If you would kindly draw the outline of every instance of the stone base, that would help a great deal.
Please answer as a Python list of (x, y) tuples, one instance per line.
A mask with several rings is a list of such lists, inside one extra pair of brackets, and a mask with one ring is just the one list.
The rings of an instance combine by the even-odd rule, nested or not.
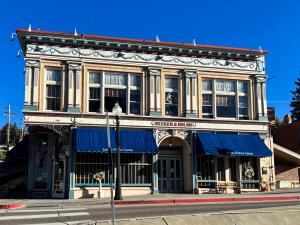
[(38, 111), (38, 106), (36, 105), (24, 105), (23, 110), (26, 111)]
[(72, 107), (68, 107), (67, 109), (67, 113), (68, 112), (80, 113), (80, 108)]
[(197, 118), (197, 114), (195, 113), (186, 113), (186, 117), (189, 118)]
[(155, 111), (151, 111), (150, 114), (150, 116), (161, 116), (161, 112)]

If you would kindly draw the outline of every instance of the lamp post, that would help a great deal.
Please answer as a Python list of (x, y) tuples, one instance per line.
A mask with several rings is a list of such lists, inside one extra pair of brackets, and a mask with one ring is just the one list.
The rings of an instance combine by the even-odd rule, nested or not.
[(122, 109), (117, 102), (113, 108), (113, 112), (116, 117), (116, 142), (117, 160), (117, 166), (116, 183), (115, 196), (115, 200), (122, 200), (121, 183), (121, 175), (120, 156), (120, 126), (119, 128), (120, 122), (120, 114), (122, 113)]

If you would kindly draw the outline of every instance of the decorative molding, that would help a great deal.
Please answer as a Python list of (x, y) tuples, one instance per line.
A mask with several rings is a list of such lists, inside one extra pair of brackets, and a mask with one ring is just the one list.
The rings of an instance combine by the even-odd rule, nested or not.
[(187, 140), (188, 135), (189, 137), (189, 132), (181, 130), (155, 130), (154, 133), (154, 138), (155, 136), (155, 131), (157, 134), (156, 138), (157, 136), (156, 142), (159, 143), (161, 142), (161, 140), (167, 137), (179, 137), (180, 139)]
[(150, 67), (148, 69), (150, 77), (151, 76), (160, 76), (161, 75), (161, 71), (160, 68), (156, 68)]
[(175, 132), (175, 136), (180, 137), (180, 138), (185, 140), (189, 135), (189, 132), (181, 130), (176, 130)]
[(31, 60), (25, 59), (25, 67), (32, 67), (39, 68), (40, 62), (37, 60)]
[[(241, 69), (262, 72), (264, 72), (264, 56), (260, 57), (257, 61), (247, 62), (218, 59), (198, 58), (178, 56), (158, 55), (154, 54), (136, 53), (129, 52), (109, 51), (89, 49), (72, 48), (68, 47), (48, 46), (41, 45), (41, 46), (31, 44), (27, 46), (27, 53), (36, 54), (46, 54), (56, 56), (63, 56), (76, 57), (80, 58), (85, 57), (100, 59), (107, 59), (119, 61), (125, 61), (123, 60), (138, 62), (161, 63), (165, 63), (177, 65), (183, 65), (213, 67), (218, 67), (232, 69)], [(159, 71), (158, 69), (155, 70)]]
[(171, 137), (171, 136), (170, 132), (169, 132), (165, 130), (156, 130), (157, 134), (157, 138), (156, 142), (159, 143), (161, 142), (161, 140), (167, 137)]
[(67, 61), (69, 71), (70, 70), (81, 70), (81, 63), (79, 62)]
[(185, 78), (196, 78), (197, 74), (197, 71), (195, 70), (184, 70), (184, 74)]

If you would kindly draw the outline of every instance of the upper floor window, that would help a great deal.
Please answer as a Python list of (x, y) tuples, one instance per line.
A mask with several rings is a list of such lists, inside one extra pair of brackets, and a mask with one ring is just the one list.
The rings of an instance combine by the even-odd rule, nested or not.
[(165, 80), (165, 114), (167, 115), (174, 116), (178, 116), (178, 79), (176, 78), (167, 77)]
[(46, 72), (46, 110), (52, 110), (59, 111), (61, 108), (61, 85), (62, 75), (61, 70), (57, 69), (47, 69)]
[(100, 107), (101, 99), (100, 101), (101, 91), (101, 79), (102, 73), (100, 72), (90, 72), (89, 75), (89, 112), (100, 112)]
[(136, 74), (130, 74), (130, 110), (130, 114), (140, 114), (141, 112), (141, 76)]
[(202, 114), (204, 118), (223, 117), (227, 118), (231, 118), (248, 119), (248, 82), (246, 81), (227, 80), (215, 79), (202, 79)]

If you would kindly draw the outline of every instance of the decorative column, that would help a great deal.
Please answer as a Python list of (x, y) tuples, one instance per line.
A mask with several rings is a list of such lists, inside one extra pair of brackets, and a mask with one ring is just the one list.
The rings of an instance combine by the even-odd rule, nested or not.
[(256, 99), (257, 119), (261, 121), (267, 121), (267, 110), (266, 91), (266, 76), (264, 75), (256, 75), (255, 78)]
[(67, 62), (68, 66), (68, 106), (67, 111), (70, 112), (80, 112), (81, 103), (80, 84), (81, 64), (78, 62)]
[(184, 70), (185, 90), (185, 111), (186, 117), (196, 117), (197, 115), (196, 106), (197, 108), (196, 101), (196, 79), (197, 71), (195, 70)]
[(40, 64), (38, 60), (27, 60), (26, 58), (25, 63), (25, 87), (24, 110), (35, 111), (39, 110), (38, 109), (38, 105), (39, 87), (39, 82)]
[(149, 97), (150, 113), (151, 116), (159, 116), (161, 115), (160, 98), (161, 98), (160, 91), (160, 86), (161, 70), (162, 69), (158, 68), (149, 67), (148, 69), (150, 85), (149, 84), (150, 93)]

